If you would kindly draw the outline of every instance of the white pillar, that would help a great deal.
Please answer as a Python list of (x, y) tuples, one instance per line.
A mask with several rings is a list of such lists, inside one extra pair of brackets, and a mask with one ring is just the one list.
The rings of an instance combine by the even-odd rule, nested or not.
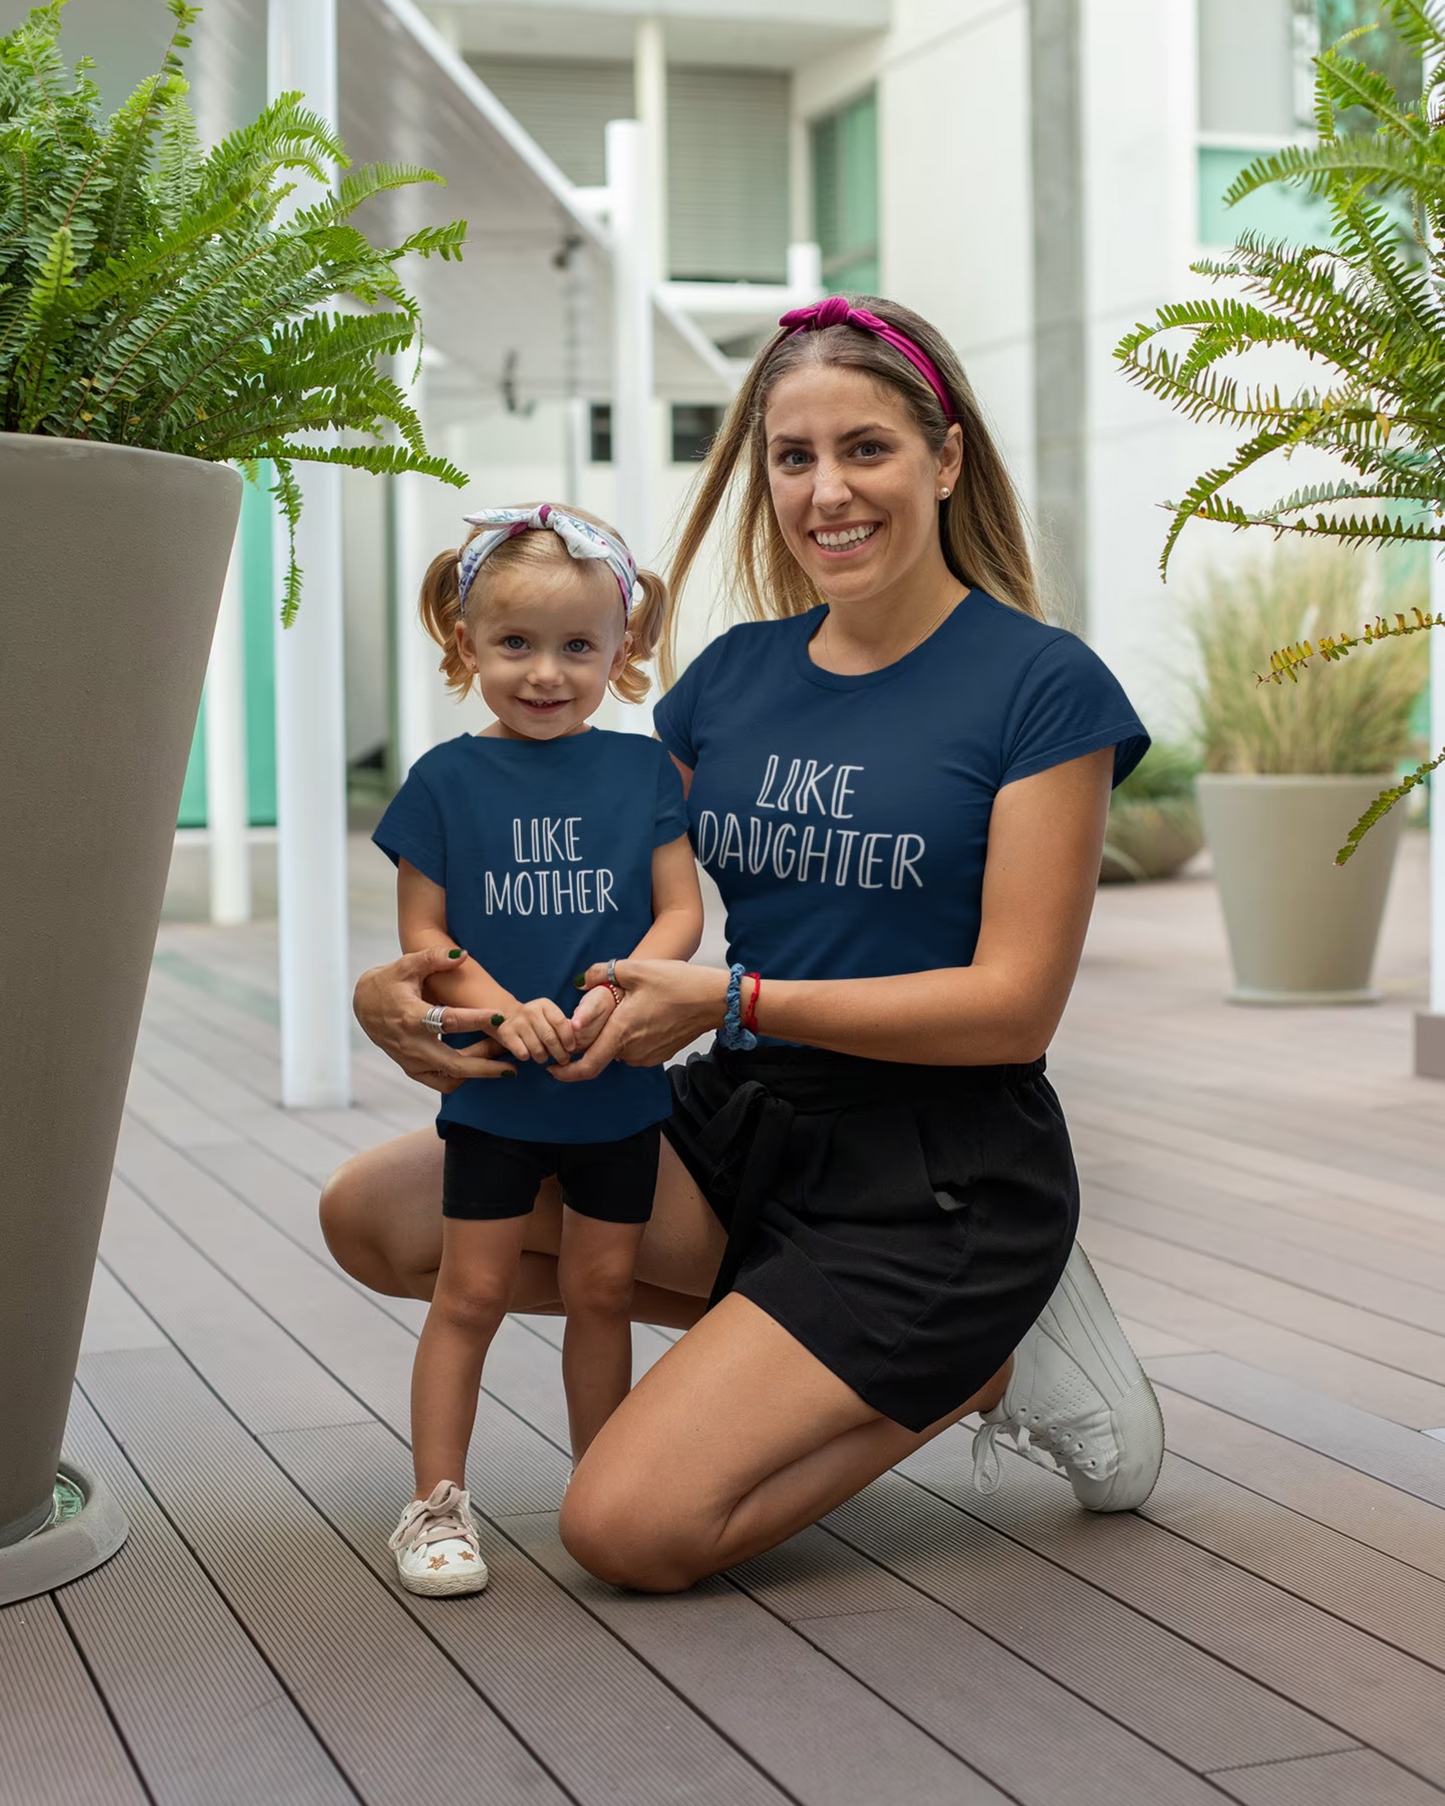
[(606, 126), (606, 156), (613, 246), (612, 445), (616, 492), (616, 524), (641, 562), (652, 553), (652, 480), (651, 413), (653, 382), (652, 303), (647, 234), (648, 218), (645, 143), (642, 127), (636, 121), (613, 121)]
[[(613, 251), (612, 445), (615, 487), (614, 520), (641, 566), (654, 557), (652, 408), (653, 398), (653, 285), (651, 279), (647, 145), (643, 128), (637, 121), (612, 121), (606, 125), (606, 164)], [(618, 703), (616, 724), (624, 730), (651, 732), (651, 709)]]
[[(304, 508), (296, 549), (304, 575), (304, 593), (294, 626), (276, 630), (276, 689), (279, 943), (283, 1104), (293, 1108), (346, 1107), (351, 1093), (343, 653), (341, 468), (303, 463), (296, 467)], [(268, 92), (300, 89), (309, 108), (333, 123), (338, 117), (336, 0), (268, 0)], [(314, 184), (292, 171), (298, 189), (290, 204), (298, 209), (314, 197)], [(277, 533), (277, 579), (285, 578), (286, 535)]]
[(206, 785), (211, 921), (219, 925), (236, 925), (251, 919), (251, 892), (248, 843), (249, 811), (248, 804), (244, 629), (241, 536), (239, 528), (227, 572), (210, 658), (205, 693)]
[[(439, 649), (422, 626), (417, 606), (423, 576), (436, 549), (427, 538), (426, 485), (432, 480), (413, 472), (393, 477), (393, 544), (396, 609), (394, 650), (397, 692), (397, 770), (401, 777), (438, 741), (433, 723)], [(410, 347), (395, 358), (394, 377), (417, 413), (424, 418), (425, 373), (416, 371), (416, 350)], [(457, 523), (458, 539), (464, 529)]]
[[(1437, 769), (1430, 777), (1429, 885), (1430, 956), (1428, 1009), (1415, 1013), (1414, 1072), (1419, 1076), (1445, 1080), (1445, 768)], [(1445, 748), (1445, 627), (1430, 632), (1430, 755), (1435, 755)], [(1445, 563), (1431, 548), (1429, 609), (1433, 615), (1445, 609)]]
[(787, 248), (787, 285), (790, 290), (804, 294), (809, 302), (820, 297), (823, 291), (821, 246), (816, 242), (809, 240), (790, 242)]
[[(1430, 777), (1430, 1012), (1445, 1018), (1445, 767), (1440, 767)], [(1445, 627), (1430, 632), (1430, 757), (1445, 749)], [(1432, 614), (1445, 611), (1445, 563), (1437, 556), (1431, 556), (1429, 608)]]
[(648, 210), (650, 215), (647, 231), (653, 282), (666, 280), (669, 274), (668, 231), (667, 80), (666, 39), (663, 19), (651, 17), (638, 20), (634, 40), (634, 101), (637, 119), (643, 128)]

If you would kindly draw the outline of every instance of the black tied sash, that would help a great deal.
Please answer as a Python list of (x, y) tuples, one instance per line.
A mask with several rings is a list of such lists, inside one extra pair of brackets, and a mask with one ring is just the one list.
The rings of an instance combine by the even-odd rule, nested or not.
[(750, 1056), (717, 1051), (690, 1057), (684, 1071), (673, 1070), (675, 1108), (667, 1130), (694, 1176), (708, 1175), (707, 1191), (729, 1222), (727, 1242), (709, 1301), (709, 1309), (732, 1289), (757, 1232), (760, 1217), (781, 1170), (798, 1115), (833, 1115), (889, 1099), (915, 1102), (925, 1097), (948, 1098), (1023, 1082), (1043, 1074), (1043, 1059), (1025, 1066), (933, 1067), (870, 1060), (792, 1046), (760, 1049)]
[(758, 1079), (739, 1084), (723, 1106), (707, 1121), (696, 1138), (702, 1156), (721, 1168), (732, 1151), (744, 1145), (727, 1242), (709, 1301), (709, 1309), (730, 1292), (741, 1268), (742, 1260), (754, 1239), (761, 1210), (781, 1166), (795, 1118), (793, 1105), (768, 1090)]

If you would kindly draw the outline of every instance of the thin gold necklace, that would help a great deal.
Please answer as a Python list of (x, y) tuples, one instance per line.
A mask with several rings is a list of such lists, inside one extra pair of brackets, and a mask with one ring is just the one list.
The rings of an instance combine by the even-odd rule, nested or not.
[[(899, 662), (907, 656), (932, 634), (957, 604), (957, 597), (945, 604), (943, 609), (915, 639), (901, 652), (881, 665), (874, 667), (873, 670), (881, 670)], [(825, 650), (830, 641), (829, 634), (832, 617), (831, 606), (824, 622), (820, 640), (820, 650)]]

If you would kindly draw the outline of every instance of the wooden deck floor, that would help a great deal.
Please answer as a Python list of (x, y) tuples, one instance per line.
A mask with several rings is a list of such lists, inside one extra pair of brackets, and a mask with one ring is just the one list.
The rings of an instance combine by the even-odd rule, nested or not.
[[(961, 1427), (782, 1550), (678, 1599), (627, 1597), (589, 1580), (559, 1548), (554, 1518), (567, 1471), (556, 1324), (512, 1320), (488, 1366), (472, 1468), (494, 1586), (476, 1601), (421, 1603), (394, 1588), (384, 1539), (409, 1486), (406, 1384), (420, 1309), (364, 1294), (331, 1266), (315, 1226), (317, 1184), (347, 1152), (430, 1120), (428, 1099), (359, 1044), (355, 1110), (295, 1114), (277, 1108), (274, 924), (221, 932), (189, 922), (197, 873), (178, 860), (134, 1074), (69, 1439), (123, 1495), (132, 1539), (108, 1566), (54, 1595), (0, 1612), (0, 1800), (11, 1806), (311, 1802), (750, 1806), (1016, 1802), (1036, 1806), (1427, 1806), (1445, 1794), (1445, 1088), (1408, 1077), (1409, 1018), (1423, 975), (1423, 848), (1410, 844), (1398, 875), (1382, 968), (1389, 998), (1373, 1011), (1247, 1012), (1223, 1006), (1224, 953), (1209, 881), (1103, 893), (1078, 990), (1052, 1063), (1086, 1176), (1086, 1241), (1162, 1392), (1172, 1453), (1144, 1514), (1091, 1519), (1059, 1480), (1008, 1457), (1004, 1489), (987, 1500), (969, 1490), (970, 1431)], [(390, 952), (388, 871), (357, 843), (356, 965)], [(659, 1357), (666, 1338), (641, 1329), (638, 1363)]]

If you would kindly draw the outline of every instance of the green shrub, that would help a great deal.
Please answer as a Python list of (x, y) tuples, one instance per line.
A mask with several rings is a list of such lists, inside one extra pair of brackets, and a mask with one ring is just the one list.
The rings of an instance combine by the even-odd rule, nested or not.
[(1135, 770), (1114, 789), (1112, 803), (1120, 805), (1136, 802), (1153, 802), (1193, 797), (1194, 781), (1201, 767), (1197, 753), (1189, 747), (1167, 742), (1155, 741)]

